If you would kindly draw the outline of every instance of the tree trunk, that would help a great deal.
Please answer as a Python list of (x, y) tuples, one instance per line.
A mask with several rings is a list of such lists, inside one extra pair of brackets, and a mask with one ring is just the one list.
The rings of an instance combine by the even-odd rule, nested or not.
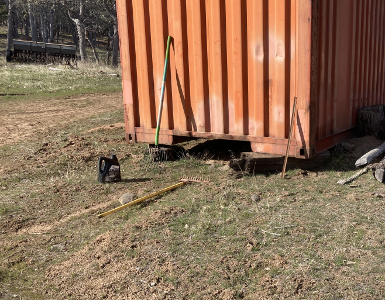
[(107, 39), (106, 56), (106, 64), (108, 65), (110, 64), (111, 54), (111, 47), (112, 43), (110, 34), (109, 33), (108, 31), (107, 33)]
[[(68, 15), (69, 21), (69, 26), (70, 32), (72, 36), (72, 40), (74, 44), (78, 47), (79, 45), (78, 46), (78, 41), (77, 37), (76, 28), (74, 24), (73, 25), (73, 20)], [(68, 32), (68, 28), (66, 25), (63, 31)]]
[[(11, 1), (13, 0), (8, 0), (8, 18), (7, 37), (7, 43), (6, 50), (9, 51), (12, 49), (13, 41), (13, 19), (12, 3)], [(7, 54), (8, 56), (8, 53)]]
[[(119, 40), (118, 31), (117, 17), (116, 10), (115, 1), (113, 1), (103, 0), (103, 2), (105, 9), (112, 19), (113, 21), (113, 28), (112, 45), (112, 49), (113, 53), (112, 58), (112, 64), (113, 66), (117, 66), (118, 62)], [(107, 47), (107, 62), (109, 59), (109, 50)]]
[(117, 66), (118, 64), (119, 46), (119, 39), (118, 30), (117, 21), (115, 18), (114, 23), (114, 29), (113, 46), (112, 64), (113, 66)]
[(48, 43), (47, 29), (45, 19), (45, 10), (42, 6), (40, 9), (40, 25), (41, 35), (44, 43)]
[(16, 11), (12, 10), (13, 16), (13, 34), (14, 38), (18, 39), (19, 37), (18, 26), (19, 28), (18, 16)]
[(106, 45), (106, 51), (110, 51), (111, 38), (108, 32), (106, 33), (107, 37), (107, 45), (106, 43), (107, 47)]
[(54, 23), (53, 10), (53, 6), (50, 10), (49, 28), (49, 41), (51, 44), (54, 40)]
[(87, 61), (87, 57), (85, 41), (86, 40), (85, 36), (85, 32), (84, 25), (79, 19), (73, 19), (74, 22), (76, 27), (79, 40), (79, 50), (81, 58), (82, 63), (83, 62)]
[(77, 46), (79, 46), (78, 40), (76, 32), (76, 30), (75, 28), (72, 32), (72, 39), (73, 43)]
[(85, 26), (83, 22), (84, 16), (84, 2), (83, 0), (79, 0), (79, 14), (77, 15), (69, 8), (67, 6), (68, 14), (68, 15), (72, 20), (75, 24), (79, 40), (79, 50), (82, 63), (83, 62), (87, 61), (86, 44), (85, 46), (86, 34), (86, 30)]
[(37, 42), (38, 38), (37, 29), (34, 16), (33, 13), (33, 8), (31, 4), (32, 3), (28, 3), (28, 9), (29, 19), (31, 31), (31, 37), (33, 42)]
[(87, 37), (87, 39), (92, 49), (94, 56), (95, 59), (97, 63), (99, 63), (99, 59), (96, 51), (91, 39)]
[(23, 31), (25, 28), (24, 19), (21, 13), (21, 16), (19, 18), (19, 24), (21, 25), (20, 28), (20, 35), (23, 35)]
[(28, 13), (25, 17), (24, 24), (25, 22), (25, 35), (27, 40), (31, 39), (30, 38), (29, 25), (29, 20)]
[(59, 27), (59, 24), (56, 24), (56, 42), (59, 43), (60, 30), (61, 24), (61, 22)]

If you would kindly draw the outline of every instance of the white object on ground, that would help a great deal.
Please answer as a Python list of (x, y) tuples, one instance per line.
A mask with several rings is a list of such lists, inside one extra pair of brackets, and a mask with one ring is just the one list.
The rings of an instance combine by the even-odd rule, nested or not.
[(385, 141), (382, 145), (368, 152), (356, 161), (355, 165), (356, 167), (363, 166), (370, 163), (373, 159), (377, 157), (384, 152), (385, 152)]

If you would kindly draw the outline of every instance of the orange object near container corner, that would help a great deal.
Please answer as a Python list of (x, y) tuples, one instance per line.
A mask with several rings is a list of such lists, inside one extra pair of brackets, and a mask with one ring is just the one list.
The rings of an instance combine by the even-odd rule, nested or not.
[(159, 0), (116, 0), (118, 16), (124, 105), (126, 141), (153, 143), (155, 135), (156, 116), (162, 82), (165, 49), (168, 35), (173, 38), (170, 54), (170, 71), (167, 75), (159, 140), (159, 144), (172, 144), (194, 137), (250, 141), (253, 151), (285, 155), (287, 146), (294, 97), (298, 98), (297, 111), (289, 155), (302, 158), (310, 158), (351, 136), (357, 121), (357, 110), (365, 105), (384, 104), (385, 70), (385, 1), (378, 0)]

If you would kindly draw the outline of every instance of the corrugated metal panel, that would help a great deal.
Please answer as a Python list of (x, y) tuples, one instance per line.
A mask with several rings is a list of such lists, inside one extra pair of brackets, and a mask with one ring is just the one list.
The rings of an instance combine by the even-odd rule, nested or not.
[(356, 125), (357, 110), (364, 106), (384, 103), (384, 81), (385, 77), (384, 62), (385, 51), (384, 42), (384, 30), (385, 26), (384, 19), (385, 2), (381, 0), (332, 0), (326, 1), (320, 0), (315, 3), (318, 7), (318, 23), (313, 25), (318, 30), (317, 37), (318, 49), (318, 62), (316, 66), (318, 79), (318, 83), (314, 88), (313, 94), (316, 95), (318, 127), (316, 131), (317, 149), (320, 151), (331, 146), (340, 140), (338, 136)]
[(166, 91), (161, 123), (160, 142), (167, 144), (176, 142), (178, 136), (251, 140), (253, 151), (285, 154), (293, 98), (298, 95), (298, 115), (290, 155), (309, 156), (313, 144), (310, 138), (310, 82), (311, 2), (300, 0), (166, 0), (117, 0), (126, 126), (126, 139), (141, 142), (153, 142), (155, 132), (156, 116), (160, 93), (167, 36), (172, 35), (173, 41), (170, 56), (170, 71), (167, 77)]

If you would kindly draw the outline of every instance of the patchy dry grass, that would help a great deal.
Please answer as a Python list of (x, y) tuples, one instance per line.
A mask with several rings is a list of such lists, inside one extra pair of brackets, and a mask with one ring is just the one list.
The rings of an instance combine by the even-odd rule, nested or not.
[[(70, 68), (69, 66), (48, 64), (29, 63), (14, 61), (10, 63), (6, 63), (5, 59), (6, 37), (6, 26), (0, 26), (0, 96), (6, 99), (26, 99), (42, 97), (59, 97), (82, 93), (104, 92), (111, 91), (121, 91), (120, 67), (117, 68), (103, 64), (96, 64), (91, 57), (89, 63), (80, 63), (74, 68)], [(104, 51), (98, 49), (100, 56)]]
[(65, 68), (64, 66), (31, 64), (21, 64), (16, 62), (8, 63), (4, 61), (0, 61), (0, 94), (7, 99), (16, 99), (44, 97), (57, 97), (75, 94), (112, 91), (117, 91), (121, 90), (121, 81), (120, 77), (112, 76), (108, 74), (120, 74), (119, 68), (113, 68), (101, 65), (90, 64), (79, 64), (77, 69)]
[[(146, 144), (128, 145), (124, 140), (123, 127), (113, 125), (123, 123), (123, 111), (118, 105), (120, 99), (105, 104), (108, 110), (83, 95), (81, 100), (68, 103), (68, 109), (75, 108), (77, 117), (68, 114), (69, 121), (52, 125), (52, 120), (58, 120), (57, 107), (70, 100), (63, 98), (34, 98), (29, 97), (0, 98), (0, 108), (7, 109), (7, 115), (16, 115), (15, 124), (24, 116), (31, 116), (31, 108), (44, 107), (45, 114), (40, 123), (33, 123), (33, 127), (39, 126), (45, 130), (31, 130), (32, 134), (7, 144), (3, 142), (0, 147), (0, 299), (272, 299), (383, 299), (385, 289), (384, 250), (385, 210), (382, 198), (372, 197), (372, 192), (384, 193), (385, 187), (366, 174), (349, 186), (336, 185), (337, 181), (354, 173), (349, 155), (334, 156), (328, 164), (316, 172), (302, 173), (298, 170), (288, 171), (289, 179), (281, 180), (279, 174), (248, 176), (236, 179), (221, 160), (208, 161), (185, 155), (178, 161), (166, 163), (162, 173), (142, 169), (141, 160)], [(118, 200), (123, 193), (132, 192), (139, 197), (176, 183), (181, 176), (211, 176), (211, 183), (192, 183), (141, 204), (100, 219), (96, 215), (119, 205)], [(16, 72), (2, 81), (16, 92), (23, 91), (22, 84), (31, 80), (25, 68), (39, 72), (46, 87), (32, 86), (33, 94), (45, 95), (54, 86), (46, 79), (55, 76), (41, 66), (16, 67), (12, 64), (6, 72)], [(115, 184), (98, 184), (96, 169), (97, 157), (116, 153), (121, 163), (123, 181)], [(88, 82), (106, 82), (91, 71), (83, 75), (66, 70), (64, 75)], [(37, 108), (32, 115), (36, 120), (42, 115)], [(61, 83), (57, 96), (65, 89), (65, 83)], [(10, 81), (18, 76), (19, 84)], [(73, 93), (82, 90), (79, 84)]]
[[(181, 160), (167, 163), (162, 173), (142, 170), (140, 161), (145, 145), (129, 145), (124, 141), (122, 128), (105, 126), (123, 121), (121, 109), (89, 117), (40, 133), (26, 141), (0, 147), (1, 206), (0, 211), (0, 295), (7, 300), (16, 295), (29, 299), (152, 299), (378, 299), (384, 298), (384, 211), (382, 199), (371, 196), (372, 191), (384, 191), (383, 185), (374, 181), (369, 174), (359, 178), (354, 187), (336, 185), (337, 180), (351, 175), (354, 171), (340, 172), (349, 162), (345, 156), (334, 158), (327, 166), (315, 173), (304, 175), (298, 170), (289, 171), (289, 179), (281, 180), (278, 174), (252, 176), (235, 179), (219, 160), (208, 162), (192, 157), (184, 156)], [(97, 219), (97, 214), (119, 205), (117, 200), (123, 193), (132, 192), (139, 197), (173, 184), (183, 175), (210, 176), (212, 182), (205, 184), (193, 183), (158, 197), (141, 205), (126, 209), (102, 219)], [(99, 184), (96, 180), (96, 162), (98, 156), (116, 153), (121, 162), (123, 181), (115, 184)], [(260, 201), (251, 200), (254, 194), (259, 195)]]

